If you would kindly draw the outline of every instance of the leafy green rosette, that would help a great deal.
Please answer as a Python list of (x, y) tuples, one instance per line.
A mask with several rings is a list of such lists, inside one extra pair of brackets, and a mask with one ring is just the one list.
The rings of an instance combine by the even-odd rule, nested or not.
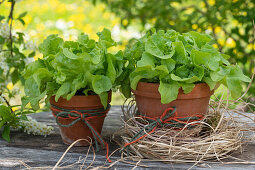
[(164, 30), (157, 31), (153, 30), (144, 36), (133, 45), (125, 50), (125, 58), (130, 62), (125, 68), (126, 76), (130, 78), (128, 80), (122, 83), (122, 92), (128, 97), (130, 93), (130, 89), (128, 85), (135, 90), (139, 81), (154, 83), (159, 83), (159, 92), (161, 95), (161, 102), (165, 104), (169, 103), (177, 98), (179, 89), (182, 88), (186, 94), (192, 91), (196, 83), (207, 83), (212, 91), (215, 88), (216, 84), (223, 84), (230, 90), (232, 98), (237, 98), (241, 95), (242, 89), (241, 82), (249, 82), (251, 81), (249, 77), (245, 76), (238, 65), (231, 65), (228, 60), (230, 56), (220, 53), (217, 49), (212, 46), (213, 40), (209, 35), (196, 32), (193, 31), (181, 34), (173, 30), (163, 31)]
[(61, 97), (70, 100), (75, 95), (84, 95), (97, 94), (100, 96), (101, 102), (106, 108), (108, 96), (107, 92), (119, 85), (118, 77), (123, 73), (123, 54), (121, 50), (115, 54), (108, 53), (107, 49), (117, 44), (111, 37), (111, 32), (107, 29), (105, 29), (101, 32), (97, 33), (99, 40), (97, 41), (91, 39), (85, 34), (80, 34), (77, 41), (65, 41), (56, 35), (49, 35), (39, 47), (40, 52), (43, 54), (43, 58), (29, 64), (24, 71), (25, 83), (25, 95), (22, 99), (23, 106), (26, 106), (29, 102), (34, 110), (39, 109), (39, 101), (47, 96), (46, 101), (48, 101), (51, 96), (55, 96), (56, 102)]

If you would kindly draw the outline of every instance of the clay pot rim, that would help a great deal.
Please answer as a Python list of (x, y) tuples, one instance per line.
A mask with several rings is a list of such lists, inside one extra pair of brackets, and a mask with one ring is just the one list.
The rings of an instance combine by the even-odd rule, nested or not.
[[(89, 96), (83, 95), (75, 95), (69, 100), (66, 99), (62, 97), (59, 98), (58, 102), (55, 101), (55, 95), (54, 95), (50, 97), (50, 104), (51, 104), (68, 109), (79, 108), (87, 108), (89, 109), (103, 107), (103, 106), (100, 99), (99, 95), (87, 95)], [(108, 103), (112, 102), (111, 101), (112, 96), (112, 92), (111, 90), (107, 92), (108, 94)], [(85, 105), (83, 104), (86, 103)]]
[[(202, 83), (196, 83), (194, 89), (189, 93), (185, 94), (182, 89), (183, 88), (179, 88), (179, 92), (177, 98), (178, 99), (184, 99), (201, 98), (211, 96), (214, 92), (214, 90), (210, 90), (209, 86), (205, 83), (204, 82)], [(158, 90), (159, 84), (160, 83), (152, 83), (142, 82), (138, 82), (138, 84), (136, 90), (131, 89), (132, 92), (136, 95), (152, 98), (161, 98), (161, 96)], [(145, 85), (147, 88), (143, 88)], [(149, 88), (150, 88), (149, 90), (147, 89)]]

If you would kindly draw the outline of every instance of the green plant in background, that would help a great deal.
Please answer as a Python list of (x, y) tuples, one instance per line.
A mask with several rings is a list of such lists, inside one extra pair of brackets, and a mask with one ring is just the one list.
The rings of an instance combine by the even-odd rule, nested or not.
[(107, 49), (116, 45), (116, 42), (112, 40), (111, 33), (108, 29), (104, 29), (102, 32), (98, 32), (99, 41), (97, 43), (94, 39), (89, 39), (88, 35), (84, 34), (80, 34), (77, 41), (65, 41), (56, 35), (49, 35), (39, 47), (40, 52), (43, 54), (43, 58), (29, 64), (26, 68), (24, 73), (25, 81), (25, 91), (26, 95), (22, 101), (23, 105), (26, 106), (29, 102), (35, 110), (39, 109), (39, 101), (47, 96), (46, 102), (51, 96), (55, 96), (56, 102), (61, 97), (65, 98), (69, 100), (75, 95), (89, 95), (98, 94), (104, 107), (106, 107), (108, 96), (107, 92), (118, 86), (120, 82), (118, 79), (122, 73), (123, 61), (123, 54), (121, 50), (115, 54), (108, 53)]
[[(204, 82), (208, 84), (212, 91), (218, 83), (225, 85), (230, 91), (232, 97), (237, 98), (241, 95), (242, 89), (241, 82), (251, 82), (250, 78), (244, 75), (242, 71), (238, 65), (231, 65), (228, 60), (232, 57), (220, 52), (212, 46), (213, 42), (213, 38), (206, 34), (203, 34), (193, 31), (181, 34), (173, 30), (166, 31), (161, 30), (157, 32), (153, 29), (152, 32), (149, 32), (131, 47), (126, 49), (125, 54), (129, 61), (127, 77), (129, 74), (130, 84), (131, 88), (135, 90), (139, 81), (154, 83), (160, 83), (159, 87), (159, 91), (161, 95), (161, 102), (165, 104), (169, 103), (177, 98), (179, 87), (183, 89), (184, 93), (190, 93), (194, 88), (196, 83)], [(128, 91), (123, 93), (128, 95)], [(126, 82), (123, 86), (127, 86)]]
[[(16, 5), (17, 1), (11, 0), (5, 1), (0, 1), (0, 6), (6, 3), (10, 3), (10, 13), (6, 16), (0, 14), (0, 131), (2, 128), (2, 138), (10, 142), (10, 128), (22, 129), (29, 133), (31, 131), (36, 132), (32, 129), (37, 126), (39, 123), (34, 123), (27, 126), (25, 125), (31, 120), (26, 115), (34, 112), (29, 109), (18, 110), (18, 105), (11, 106), (10, 101), (11, 99), (20, 94), (21, 89), (20, 88), (24, 83), (24, 78), (22, 74), (26, 64), (30, 62), (33, 58), (35, 54), (36, 47), (32, 41), (25, 40), (26, 38), (25, 33), (13, 29), (13, 22), (15, 21), (19, 22), (25, 26), (25, 22), (23, 19), (28, 13), (24, 12), (15, 17), (14, 16), (14, 12)], [(49, 131), (48, 127), (44, 128), (48, 131), (44, 133), (42, 129), (42, 125), (36, 129), (41, 131), (35, 134), (41, 134), (45, 135), (51, 132), (51, 127)], [(18, 88), (13, 88), (14, 84), (18, 84)], [(31, 125), (31, 129), (29, 129)]]
[(24, 26), (26, 24), (22, 18), (26, 16), (26, 12), (21, 13), (18, 17), (14, 18), (14, 11), (16, 4), (16, 0), (10, 0), (7, 2), (1, 1), (0, 6), (4, 3), (11, 3), (9, 16), (0, 15), (0, 95), (4, 100), (7, 105), (10, 106), (9, 102), (11, 98), (15, 96), (19, 91), (12, 88), (7, 88), (9, 83), (12, 86), (19, 82), (24, 83), (24, 79), (21, 73), (24, 69), (26, 64), (34, 57), (36, 48), (32, 41), (25, 41), (25, 34), (19, 31), (13, 30), (13, 21), (21, 22)]
[[(189, 0), (120, 0), (116, 1), (104, 0), (91, 0), (95, 3), (98, 1), (104, 2), (108, 7), (112, 11), (122, 19), (121, 24), (126, 28), (130, 25), (134, 25), (139, 20), (145, 31), (149, 27), (153, 27), (157, 29), (164, 29), (162, 30), (173, 29), (181, 33), (193, 30), (209, 33), (216, 40), (214, 46), (218, 48), (220, 51), (230, 55), (230, 62), (239, 64), (245, 74), (250, 75), (255, 67), (255, 27), (253, 23), (254, 17), (255, 1), (251, 0), (195, 0), (197, 1)], [(255, 82), (247, 93), (255, 97)]]

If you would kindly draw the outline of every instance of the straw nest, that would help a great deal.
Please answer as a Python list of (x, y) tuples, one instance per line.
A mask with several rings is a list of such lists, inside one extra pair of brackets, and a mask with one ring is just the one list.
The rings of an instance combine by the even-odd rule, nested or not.
[[(186, 125), (185, 129), (180, 130), (176, 130), (169, 128), (159, 127), (152, 133), (134, 143), (130, 145), (128, 151), (124, 148), (124, 154), (135, 160), (140, 160), (146, 158), (150, 160), (168, 161), (175, 162), (187, 162), (212, 161), (216, 160), (220, 161), (225, 158), (227, 158), (235, 151), (241, 151), (241, 147), (244, 141), (249, 141), (254, 135), (253, 131), (248, 122), (253, 122), (253, 119), (248, 116), (254, 117), (254, 114), (250, 115), (243, 115), (241, 111), (227, 109), (229, 106), (229, 101), (221, 101), (216, 102), (214, 101), (210, 101), (210, 108), (205, 118), (198, 122), (194, 122)], [(133, 136), (150, 123), (148, 121), (136, 116), (137, 108), (133, 99), (127, 105), (123, 105), (122, 109), (124, 116), (123, 115), (124, 127), (124, 132), (122, 136), (122, 147), (132, 139)], [(194, 125), (194, 123), (200, 123), (188, 131), (188, 127)], [(252, 132), (252, 135), (244, 135), (246, 132)]]

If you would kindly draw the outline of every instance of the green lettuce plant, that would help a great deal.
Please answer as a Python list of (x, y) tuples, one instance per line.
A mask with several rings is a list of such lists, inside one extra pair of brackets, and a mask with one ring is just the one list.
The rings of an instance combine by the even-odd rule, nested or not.
[(139, 81), (154, 83), (160, 83), (158, 91), (161, 95), (161, 101), (164, 105), (176, 99), (180, 88), (182, 88), (185, 94), (191, 92), (197, 83), (207, 83), (212, 91), (217, 83), (225, 85), (230, 90), (232, 98), (238, 98), (241, 94), (242, 90), (241, 81), (250, 82), (250, 77), (245, 76), (238, 65), (231, 65), (228, 60), (230, 56), (221, 53), (211, 45), (215, 42), (209, 35), (196, 32), (193, 31), (181, 34), (173, 30), (164, 31), (162, 30), (158, 31), (152, 30), (125, 51), (125, 56), (129, 63), (125, 69), (127, 80), (122, 82), (122, 91), (127, 97), (130, 93), (130, 89), (128, 86), (135, 90)]
[(31, 63), (26, 67), (24, 72), (25, 82), (25, 92), (26, 96), (22, 99), (23, 106), (26, 106), (29, 102), (34, 110), (39, 109), (39, 101), (47, 96), (46, 101), (48, 101), (51, 96), (55, 96), (56, 102), (61, 97), (65, 98), (69, 100), (75, 95), (88, 95), (99, 94), (101, 102), (106, 108), (108, 96), (107, 92), (119, 85), (118, 77), (122, 74), (123, 61), (123, 54), (121, 50), (115, 54), (107, 53), (108, 48), (117, 45), (112, 39), (110, 30), (105, 29), (101, 32), (97, 32), (100, 41), (96, 42), (95, 40), (89, 39), (88, 35), (80, 34), (77, 41), (65, 41), (56, 35), (51, 35), (47, 37), (42, 44), (39, 45), (39, 51), (43, 54), (43, 58)]

